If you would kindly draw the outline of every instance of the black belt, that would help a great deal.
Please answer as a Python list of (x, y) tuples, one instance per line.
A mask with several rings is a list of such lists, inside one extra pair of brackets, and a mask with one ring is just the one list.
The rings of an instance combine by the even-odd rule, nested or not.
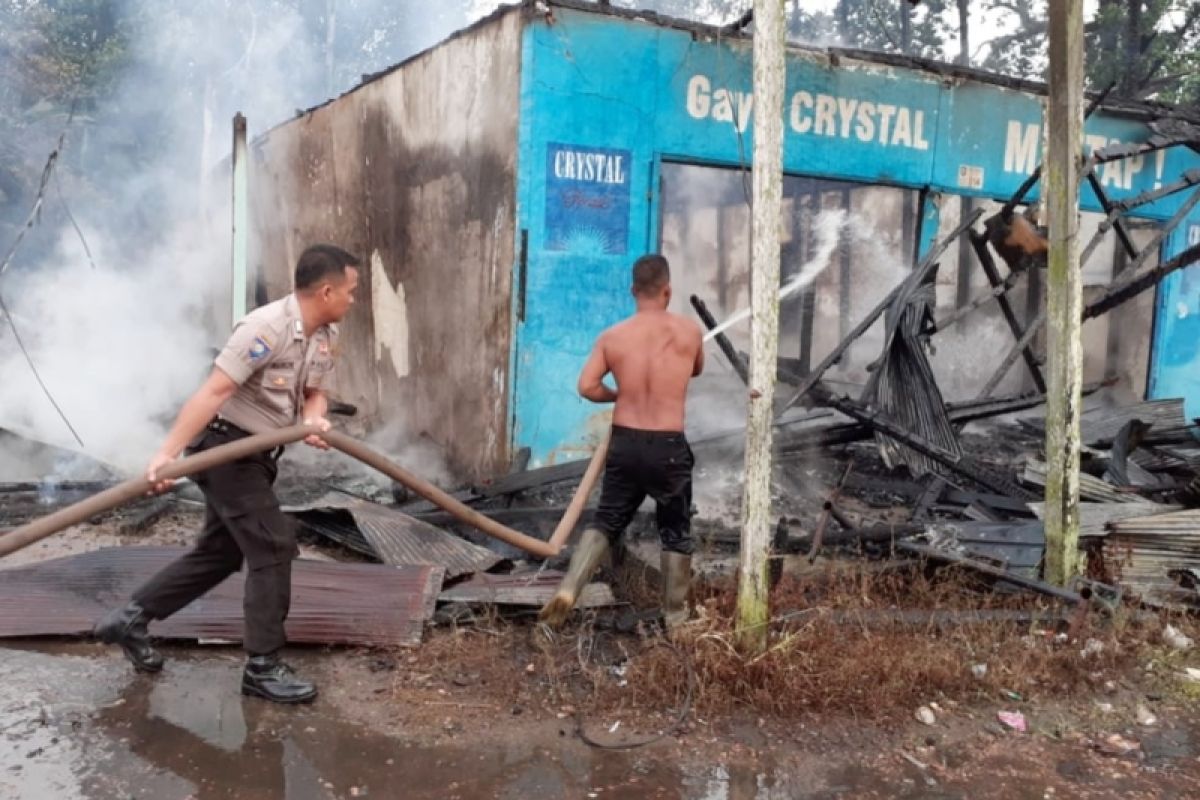
[[(232, 436), (239, 439), (249, 437), (254, 434), (222, 418), (218, 417), (212, 420), (206, 427), (210, 431)], [(282, 444), (272, 450), (262, 454), (278, 462), (285, 449)]]
[(252, 433), (222, 418), (218, 417), (208, 423), (207, 429), (214, 432), (229, 434), (235, 435), (240, 438), (249, 437)]
[(617, 425), (611, 425), (611, 434), (613, 438), (624, 437), (638, 437), (645, 440), (680, 439), (684, 438), (684, 432), (676, 430), (653, 430), (633, 428)]

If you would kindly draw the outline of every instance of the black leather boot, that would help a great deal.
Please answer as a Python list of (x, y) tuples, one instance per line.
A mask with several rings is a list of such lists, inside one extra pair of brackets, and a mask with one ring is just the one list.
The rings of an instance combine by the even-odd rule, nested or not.
[(274, 702), (287, 704), (311, 702), (317, 695), (317, 687), (312, 683), (298, 678), (289, 666), (279, 660), (277, 653), (263, 656), (251, 656), (248, 660), (243, 674), (242, 687), (242, 694), (260, 697)]
[(136, 603), (131, 602), (124, 607), (111, 611), (96, 624), (93, 633), (96, 638), (106, 643), (119, 645), (127, 658), (138, 672), (156, 673), (162, 670), (164, 661), (162, 656), (150, 643), (147, 627), (152, 617)]

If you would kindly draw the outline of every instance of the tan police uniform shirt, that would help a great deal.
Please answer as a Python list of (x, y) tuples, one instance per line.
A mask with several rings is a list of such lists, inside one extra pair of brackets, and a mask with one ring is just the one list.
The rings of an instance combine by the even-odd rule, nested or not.
[(338, 333), (336, 325), (323, 326), (305, 338), (299, 303), (293, 293), (284, 298), (255, 309), (238, 323), (226, 345), (215, 361), (216, 366), (238, 384), (237, 392), (220, 408), (219, 417), (251, 433), (262, 433), (298, 423), (303, 410), (305, 389), (326, 391), (331, 381)]

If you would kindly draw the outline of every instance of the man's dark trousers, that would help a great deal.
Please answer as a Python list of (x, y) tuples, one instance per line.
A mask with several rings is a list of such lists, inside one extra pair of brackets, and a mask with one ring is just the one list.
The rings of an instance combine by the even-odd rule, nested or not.
[[(251, 655), (268, 655), (280, 649), (286, 642), (284, 626), (290, 603), (292, 561), (298, 553), (293, 523), (282, 513), (272, 487), (277, 474), (276, 454), (260, 453), (201, 472), (193, 478), (207, 499), (205, 525), (193, 549), (160, 571), (135, 592), (132, 599), (156, 620), (169, 617), (240, 569), (244, 560), (247, 567), (244, 595), (244, 649)], [(187, 448), (190, 455), (245, 437), (248, 433), (218, 419)]]

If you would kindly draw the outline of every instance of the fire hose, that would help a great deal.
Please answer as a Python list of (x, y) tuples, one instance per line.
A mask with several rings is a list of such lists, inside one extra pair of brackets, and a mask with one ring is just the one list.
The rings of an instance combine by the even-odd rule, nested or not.
[[(462, 522), (492, 537), (537, 556), (545, 558), (558, 554), (579, 518), (602, 467), (607, 449), (607, 437), (596, 451), (575, 496), (549, 541), (537, 539), (500, 523), (459, 501), (428, 481), (402, 467), (363, 443), (338, 431), (321, 432), (314, 426), (295, 425), (265, 434), (257, 434), (180, 459), (162, 468), (157, 477), (161, 480), (172, 480), (186, 477), (234, 460), (296, 442), (312, 434), (318, 435), (332, 447), (375, 469), (446, 511)], [(84, 500), (16, 528), (0, 537), (0, 557), (13, 553), (49, 536), (150, 493), (153, 485), (143, 475), (121, 483)]]

